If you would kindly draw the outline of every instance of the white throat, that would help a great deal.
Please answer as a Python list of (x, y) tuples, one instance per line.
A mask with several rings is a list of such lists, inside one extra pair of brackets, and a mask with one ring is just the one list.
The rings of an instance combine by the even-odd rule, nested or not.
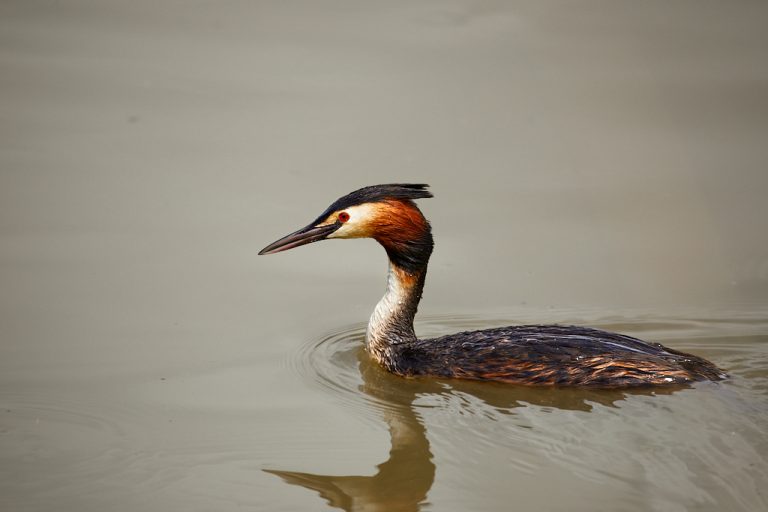
[(387, 287), (385, 294), (375, 307), (368, 324), (366, 336), (366, 347), (378, 360), (389, 346), (411, 340), (414, 336), (412, 326), (412, 318), (403, 319), (409, 298), (408, 291), (400, 280), (394, 266), (390, 263), (388, 272)]

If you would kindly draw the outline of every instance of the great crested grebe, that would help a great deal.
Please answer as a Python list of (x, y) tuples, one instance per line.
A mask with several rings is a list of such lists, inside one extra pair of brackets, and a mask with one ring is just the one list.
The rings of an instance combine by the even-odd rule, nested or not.
[(432, 197), (425, 184), (387, 184), (361, 188), (336, 200), (313, 222), (265, 247), (259, 254), (272, 254), (317, 241), (336, 238), (373, 238), (384, 247), (389, 258), (387, 292), (375, 308), (368, 325), (365, 343), (367, 351), (386, 370), (405, 377), (430, 376), (495, 381), (529, 385), (587, 386), (609, 388), (638, 386), (683, 384), (703, 380), (718, 380), (727, 377), (724, 372), (705, 359), (624, 335), (579, 326), (541, 325), (510, 326), (454, 334), (431, 339), (418, 339), (414, 331), (413, 322), (423, 290), (428, 262), (433, 249), (432, 227), (412, 200)]

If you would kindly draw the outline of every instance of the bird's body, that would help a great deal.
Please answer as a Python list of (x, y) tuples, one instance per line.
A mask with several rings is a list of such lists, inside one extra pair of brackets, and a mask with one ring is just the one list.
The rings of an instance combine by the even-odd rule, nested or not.
[(393, 349), (393, 354), (381, 362), (390, 372), (406, 376), (432, 375), (447, 378), (465, 378), (479, 380), (490, 380), (529, 385), (567, 385), (609, 388), (646, 385), (683, 384), (696, 380), (717, 379), (722, 378), (722, 372), (704, 359), (627, 336), (585, 327), (552, 325), (524, 325), (465, 332), (399, 345)]
[(431, 197), (425, 185), (392, 184), (363, 188), (339, 199), (311, 224), (267, 246), (260, 254), (269, 254), (327, 238), (374, 238), (386, 249), (390, 261), (387, 290), (371, 316), (366, 335), (366, 348), (373, 358), (390, 372), (407, 377), (428, 376), (498, 381), (518, 384), (584, 386), (604, 388), (680, 384), (701, 380), (724, 379), (725, 373), (705, 359), (627, 336), (584, 327), (551, 325), (514, 326), (459, 333), (431, 339), (417, 339), (413, 327), (413, 321), (423, 290), (428, 262), (433, 246), (430, 226), (412, 199)]

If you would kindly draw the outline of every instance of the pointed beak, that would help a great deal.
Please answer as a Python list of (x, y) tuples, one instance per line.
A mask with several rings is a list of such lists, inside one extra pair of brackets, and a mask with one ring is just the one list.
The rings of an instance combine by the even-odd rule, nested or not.
[(342, 223), (337, 223), (319, 226), (310, 225), (296, 231), (274, 242), (267, 246), (258, 253), (260, 255), (274, 254), (300, 246), (325, 239), (329, 235), (341, 227)]

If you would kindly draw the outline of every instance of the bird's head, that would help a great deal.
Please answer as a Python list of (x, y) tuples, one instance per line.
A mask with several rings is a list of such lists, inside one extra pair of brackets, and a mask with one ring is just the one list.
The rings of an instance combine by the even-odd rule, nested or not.
[(392, 261), (405, 269), (418, 267), (420, 263), (425, 264), (431, 253), (433, 243), (429, 224), (413, 201), (415, 199), (432, 197), (425, 184), (388, 184), (365, 187), (345, 195), (334, 202), (314, 221), (306, 226), (272, 243), (260, 251), (260, 255), (276, 253), (321, 240), (337, 238), (373, 238), (383, 245)]

